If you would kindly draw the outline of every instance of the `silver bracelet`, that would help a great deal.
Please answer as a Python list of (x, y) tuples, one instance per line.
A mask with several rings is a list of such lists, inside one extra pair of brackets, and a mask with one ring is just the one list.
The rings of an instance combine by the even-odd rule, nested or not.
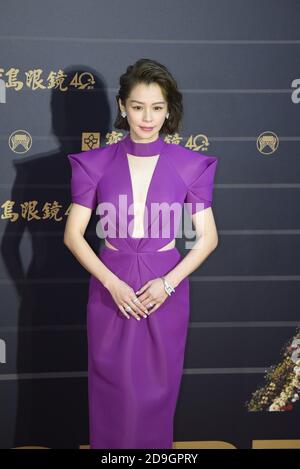
[(170, 297), (172, 293), (175, 293), (175, 289), (168, 283), (164, 276), (162, 276), (161, 279), (162, 279), (164, 284), (164, 288), (166, 292)]

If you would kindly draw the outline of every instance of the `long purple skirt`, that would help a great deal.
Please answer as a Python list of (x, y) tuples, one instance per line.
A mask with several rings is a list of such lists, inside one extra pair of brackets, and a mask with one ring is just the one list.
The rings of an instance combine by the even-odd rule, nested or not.
[[(162, 305), (145, 319), (142, 316), (139, 322), (132, 316), (128, 320), (120, 311), (109, 292), (95, 277), (91, 275), (87, 311), (88, 359), (88, 384), (90, 448), (126, 448), (131, 449), (146, 448), (172, 448), (173, 436), (173, 422), (182, 374), (189, 317), (189, 280), (187, 276), (177, 287), (175, 293), (168, 297)], [(115, 250), (103, 245), (98, 256), (106, 266), (136, 291), (149, 280), (163, 275), (173, 269), (182, 258), (176, 247), (163, 251), (133, 251)]]

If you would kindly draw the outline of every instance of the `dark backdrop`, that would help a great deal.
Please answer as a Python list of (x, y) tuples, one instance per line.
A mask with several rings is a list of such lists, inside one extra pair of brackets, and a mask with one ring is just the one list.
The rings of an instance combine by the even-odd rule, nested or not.
[[(185, 367), (175, 420), (174, 442), (191, 441), (223, 441), (238, 447), (251, 448), (253, 440), (299, 439), (299, 404), (290, 412), (248, 412), (245, 403), (262, 382), (266, 369), (281, 360), (281, 347), (294, 335), (299, 319), (299, 229), (299, 110), (292, 98), (292, 81), (298, 77), (300, 44), (299, 31), (299, 1), (190, 0), (140, 1), (20, 1), (12, 0), (2, 5), (0, 20), (0, 68), (6, 87), (6, 102), (0, 104), (0, 192), (1, 196), (0, 335), (6, 350), (5, 362), (0, 364), (0, 446), (4, 448), (33, 445), (61, 448), (77, 448), (88, 443), (86, 309), (89, 275), (63, 244), (63, 234), (70, 201), (70, 168), (65, 154), (81, 151), (82, 133), (100, 133), (101, 145), (108, 145), (117, 108), (115, 99), (119, 77), (128, 65), (143, 57), (160, 61), (174, 74), (184, 98), (184, 118), (179, 144), (186, 145), (196, 137), (202, 151), (219, 157), (213, 208), (219, 235), (219, 246), (191, 277), (191, 319), (185, 359)], [(263, 154), (257, 147), (258, 135), (271, 131), (277, 135), (279, 146), (273, 153)], [(33, 145), (23, 154), (11, 149), (12, 134), (27, 131)], [(96, 219), (94, 215), (87, 231), (88, 240), (96, 250), (100, 241), (94, 236)], [(183, 240), (178, 240), (178, 248), (184, 252)]]

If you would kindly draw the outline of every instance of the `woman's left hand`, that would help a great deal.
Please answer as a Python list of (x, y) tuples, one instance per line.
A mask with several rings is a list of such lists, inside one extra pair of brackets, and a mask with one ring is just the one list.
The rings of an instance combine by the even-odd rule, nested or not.
[[(161, 304), (167, 299), (169, 295), (165, 292), (163, 280), (160, 278), (157, 278), (150, 280), (144, 285), (136, 292), (140, 302), (146, 307), (148, 311), (148, 315), (151, 314), (158, 309)], [(148, 304), (152, 303), (153, 307)]]

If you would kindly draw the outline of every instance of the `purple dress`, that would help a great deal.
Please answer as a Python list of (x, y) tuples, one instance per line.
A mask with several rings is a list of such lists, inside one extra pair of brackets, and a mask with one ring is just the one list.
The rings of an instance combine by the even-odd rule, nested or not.
[[(107, 289), (91, 274), (87, 310), (89, 420), (90, 448), (126, 448), (131, 449), (146, 448), (172, 448), (173, 436), (173, 421), (181, 380), (189, 318), (189, 280), (187, 276), (176, 288), (175, 293), (168, 297), (163, 304), (146, 319), (142, 318), (138, 322), (134, 317), (126, 318), (121, 312)], [(175, 202), (182, 208), (185, 203), (189, 214), (201, 209), (211, 206), (214, 177), (218, 159), (214, 156), (208, 156), (166, 141), (161, 137), (150, 143), (135, 143), (128, 134), (125, 138), (105, 147), (68, 155), (72, 170), (71, 189), (73, 202), (95, 210), (98, 205), (102, 235), (115, 249), (102, 244), (98, 255), (100, 260), (116, 275), (136, 291), (148, 281), (166, 274), (183, 259), (176, 247), (159, 251), (175, 238), (181, 220), (170, 212), (170, 217), (163, 217), (161, 213), (151, 216), (151, 204), (166, 202), (171, 205)], [(128, 207), (134, 202), (144, 202), (144, 219), (141, 211), (132, 212)], [(104, 210), (99, 212), (99, 207), (103, 204), (107, 207), (115, 207), (115, 211)], [(143, 220), (143, 236), (134, 236), (141, 233), (141, 220)], [(154, 237), (150, 228), (156, 226)]]

